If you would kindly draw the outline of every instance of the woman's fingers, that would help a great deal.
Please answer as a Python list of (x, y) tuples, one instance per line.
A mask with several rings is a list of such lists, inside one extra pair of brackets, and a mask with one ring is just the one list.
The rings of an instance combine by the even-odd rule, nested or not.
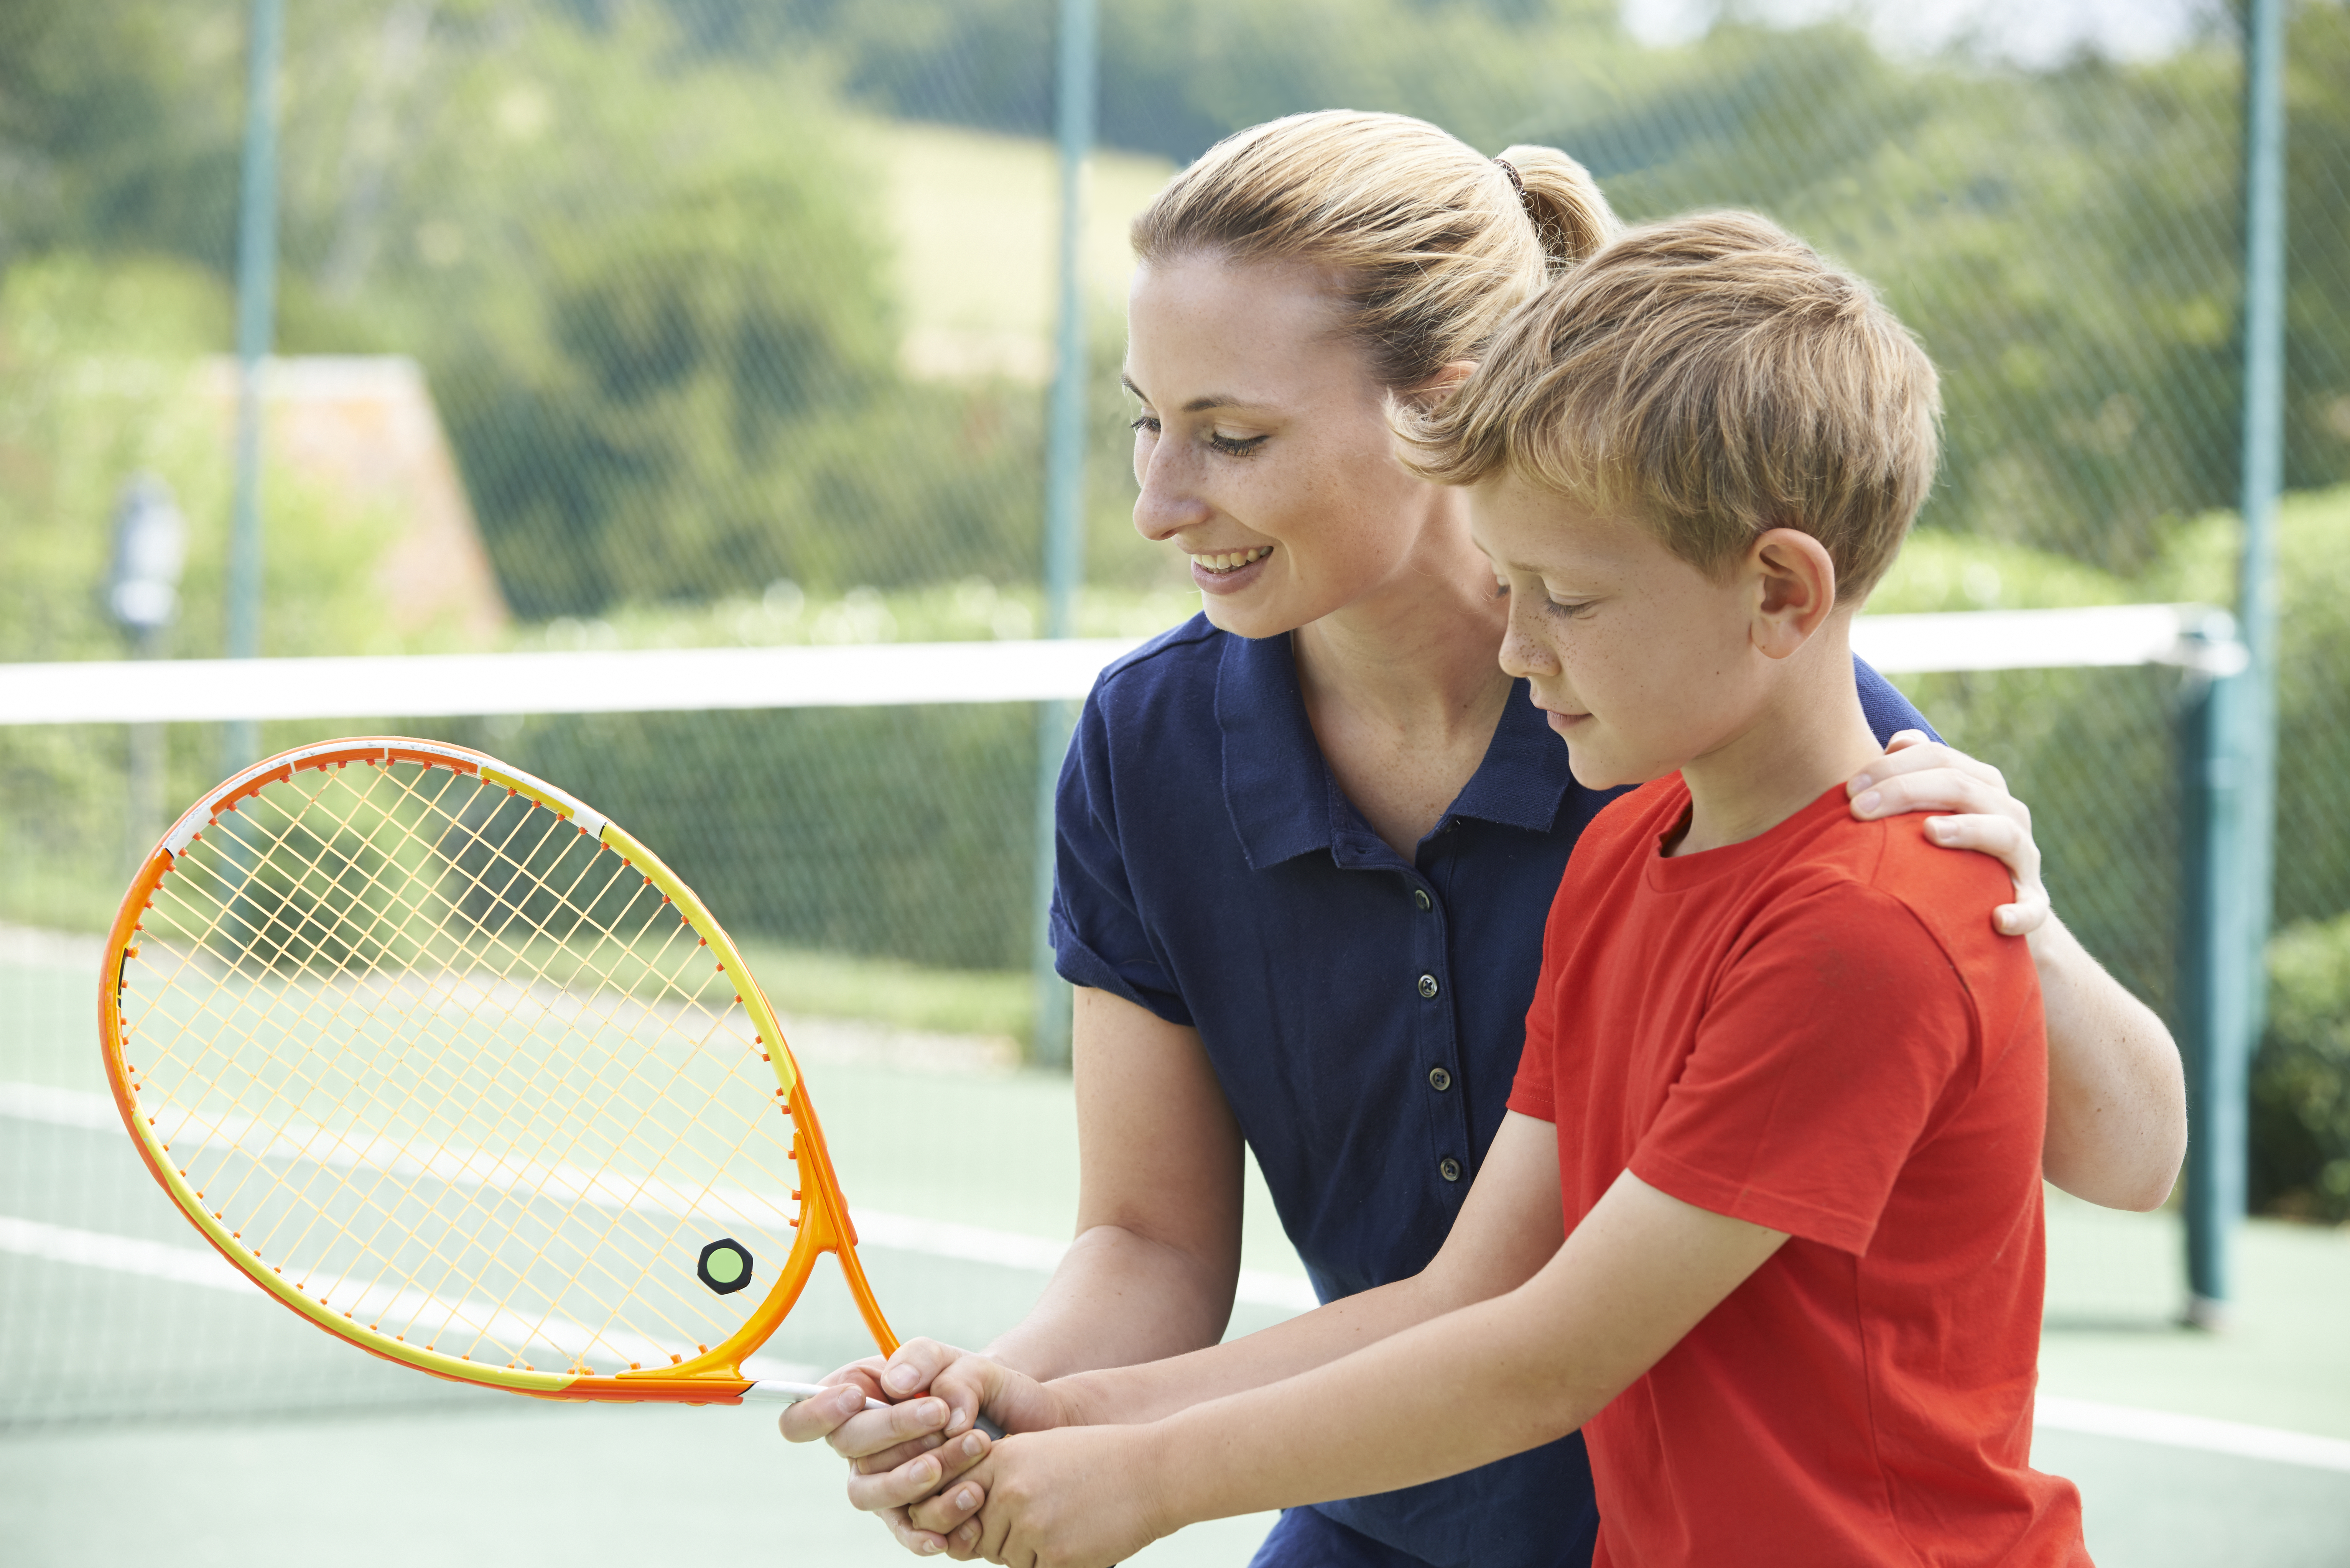
[(881, 1398), (900, 1401), (928, 1390), (938, 1374), (967, 1354), (960, 1349), (926, 1337), (906, 1341), (889, 1357), (879, 1378)]
[(1942, 847), (1984, 853), (2005, 864), (2017, 890), (2016, 901), (1998, 907), (1993, 912), (1995, 929), (2008, 936), (2027, 936), (2045, 923), (2051, 913), (2051, 903), (2042, 877), (2040, 855), (2027, 827), (2009, 816), (1974, 815), (1929, 817), (1925, 826), (1929, 839)]
[(885, 1365), (880, 1357), (871, 1357), (839, 1368), (822, 1379), (827, 1392), (786, 1406), (777, 1419), (779, 1431), (787, 1441), (797, 1442), (829, 1439), (847, 1423), (864, 1410), (868, 1400), (879, 1396), (879, 1377)]

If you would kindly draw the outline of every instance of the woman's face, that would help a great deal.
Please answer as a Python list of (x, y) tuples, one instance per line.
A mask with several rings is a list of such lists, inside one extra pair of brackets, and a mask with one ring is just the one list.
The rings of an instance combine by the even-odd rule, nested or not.
[(1387, 393), (1345, 332), (1323, 273), (1294, 263), (1232, 266), (1211, 255), (1195, 254), (1139, 269), (1131, 290), (1125, 383), (1141, 406), (1135, 423), (1136, 528), (1186, 552), (1213, 625), (1255, 639), (1284, 633), (1354, 603), (1406, 574), (1414, 545), (1448, 507), (1449, 497), (1399, 466), (1386, 413)]

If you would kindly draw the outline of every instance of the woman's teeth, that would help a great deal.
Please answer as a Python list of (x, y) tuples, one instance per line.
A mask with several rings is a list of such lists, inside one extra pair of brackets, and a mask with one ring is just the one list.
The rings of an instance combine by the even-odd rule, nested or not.
[(1210, 555), (1192, 555), (1190, 558), (1194, 566), (1211, 571), (1225, 572), (1232, 571), (1266, 556), (1271, 553), (1272, 546), (1258, 546), (1244, 551)]

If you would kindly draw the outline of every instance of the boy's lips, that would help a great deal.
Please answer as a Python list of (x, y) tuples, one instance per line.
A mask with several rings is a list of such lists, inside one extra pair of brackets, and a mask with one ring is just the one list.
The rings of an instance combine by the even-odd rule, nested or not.
[(1586, 711), (1575, 711), (1554, 707), (1537, 701), (1534, 705), (1544, 712), (1548, 726), (1564, 735), (1574, 727), (1588, 720), (1592, 716)]

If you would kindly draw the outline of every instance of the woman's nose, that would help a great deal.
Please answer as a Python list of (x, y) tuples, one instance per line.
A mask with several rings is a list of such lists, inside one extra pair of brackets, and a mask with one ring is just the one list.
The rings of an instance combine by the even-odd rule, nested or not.
[(1178, 454), (1164, 440), (1137, 445), (1136, 470), (1139, 491), (1132, 515), (1139, 534), (1153, 542), (1161, 542), (1208, 519), (1211, 510), (1188, 482)]

